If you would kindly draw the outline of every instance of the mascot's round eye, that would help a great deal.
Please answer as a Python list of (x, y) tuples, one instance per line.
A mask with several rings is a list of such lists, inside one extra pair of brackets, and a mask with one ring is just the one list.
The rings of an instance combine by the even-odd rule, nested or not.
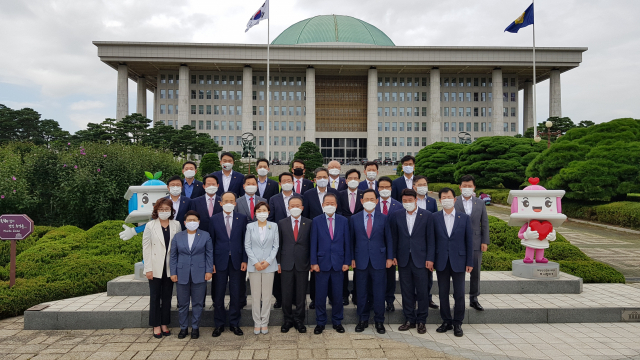
[(528, 200), (524, 200), (522, 203), (524, 207), (529, 207), (530, 204)]
[(546, 200), (545, 202), (545, 206), (548, 208), (550, 208), (552, 205), (552, 201), (550, 200)]
[(148, 196), (143, 196), (142, 201), (143, 204), (147, 204), (149, 201), (149, 200)]

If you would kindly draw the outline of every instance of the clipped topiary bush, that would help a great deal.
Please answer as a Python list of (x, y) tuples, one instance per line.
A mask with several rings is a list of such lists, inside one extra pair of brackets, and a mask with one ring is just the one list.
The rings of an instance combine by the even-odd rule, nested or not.
[(416, 155), (416, 160), (415, 173), (421, 175), (427, 176), (429, 181), (441, 183), (455, 182), (454, 175), (459, 154), (465, 145), (461, 144), (444, 142), (436, 142), (421, 149)]
[[(56, 229), (52, 227), (42, 226), (35, 226), (34, 231), (30, 236), (23, 240), (17, 242), (16, 251), (16, 255), (20, 254), (34, 245), (46, 234), (50, 231)], [(10, 241), (0, 241), (0, 268), (10, 263)]]

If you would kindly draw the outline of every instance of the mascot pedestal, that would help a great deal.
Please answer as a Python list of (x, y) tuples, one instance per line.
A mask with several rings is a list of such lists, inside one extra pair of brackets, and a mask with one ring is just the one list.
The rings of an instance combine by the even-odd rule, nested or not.
[(548, 190), (538, 184), (539, 178), (528, 178), (530, 185), (521, 190), (510, 190), (508, 201), (511, 206), (511, 215), (509, 221), (509, 226), (521, 226), (518, 236), (521, 240), (521, 244), (526, 248), (524, 259), (512, 261), (512, 275), (532, 279), (538, 279), (542, 278), (555, 279), (559, 277), (559, 264), (548, 261), (544, 256), (544, 252), (549, 246), (549, 242), (556, 240), (556, 228), (562, 225), (566, 219), (566, 215), (562, 214), (561, 205), (561, 198), (565, 195), (565, 190)]

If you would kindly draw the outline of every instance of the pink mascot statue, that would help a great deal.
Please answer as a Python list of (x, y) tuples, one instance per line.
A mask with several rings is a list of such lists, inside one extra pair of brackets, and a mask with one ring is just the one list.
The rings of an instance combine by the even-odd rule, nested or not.
[(532, 264), (534, 260), (538, 264), (545, 264), (549, 262), (544, 256), (544, 252), (549, 246), (549, 242), (556, 240), (556, 228), (562, 225), (566, 219), (566, 215), (562, 214), (561, 199), (565, 195), (565, 190), (548, 190), (538, 184), (539, 178), (529, 178), (528, 182), (532, 185), (526, 187), (522, 190), (510, 190), (508, 201), (511, 205), (511, 213), (509, 221), (509, 226), (521, 226), (518, 236), (521, 240), (521, 244), (526, 247), (525, 257), (522, 261), (526, 264)]

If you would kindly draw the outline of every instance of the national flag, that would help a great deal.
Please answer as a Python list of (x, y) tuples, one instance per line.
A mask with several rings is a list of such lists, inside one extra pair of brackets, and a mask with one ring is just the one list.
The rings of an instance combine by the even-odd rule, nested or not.
[(521, 15), (504, 30), (512, 33), (516, 33), (522, 28), (534, 24), (534, 7), (533, 2)]
[(252, 27), (255, 25), (259, 24), (260, 20), (268, 19), (269, 7), (269, 0), (266, 0), (257, 12), (252, 15), (247, 24), (247, 27), (245, 31), (246, 32)]

